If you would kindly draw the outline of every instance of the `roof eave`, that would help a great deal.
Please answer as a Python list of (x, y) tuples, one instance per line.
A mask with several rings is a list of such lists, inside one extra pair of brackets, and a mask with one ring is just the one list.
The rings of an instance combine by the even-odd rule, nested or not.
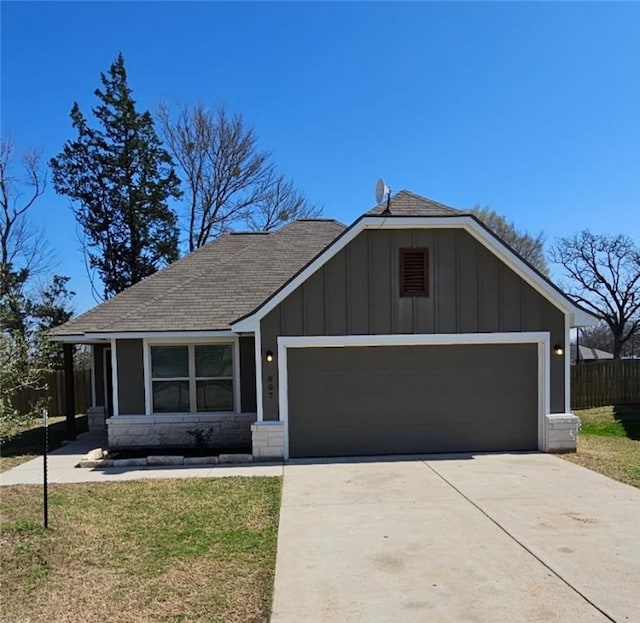
[(570, 319), (572, 328), (579, 327), (588, 326), (592, 326), (596, 325), (601, 321), (596, 316), (585, 310), (579, 307), (574, 305), (574, 310), (572, 311)]
[(65, 344), (98, 344), (109, 340), (106, 340), (97, 338), (93, 338), (84, 333), (80, 333), (76, 334), (71, 334), (65, 335), (55, 334), (51, 334), (47, 337), (50, 341)]

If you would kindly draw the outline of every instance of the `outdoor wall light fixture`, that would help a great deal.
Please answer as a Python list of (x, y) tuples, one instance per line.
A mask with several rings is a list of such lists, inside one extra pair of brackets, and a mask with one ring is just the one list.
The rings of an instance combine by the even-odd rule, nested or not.
[(560, 344), (556, 344), (553, 348), (553, 351), (555, 355), (562, 356), (564, 353), (564, 349)]
[(266, 361), (267, 363), (271, 363), (273, 360), (273, 352), (270, 350), (266, 352)]

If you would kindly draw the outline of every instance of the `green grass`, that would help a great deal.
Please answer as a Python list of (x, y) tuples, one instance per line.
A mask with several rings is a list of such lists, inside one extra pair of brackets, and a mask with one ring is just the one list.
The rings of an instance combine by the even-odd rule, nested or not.
[(4, 487), (0, 504), (0, 569), (0, 596), (3, 606), (3, 620), (26, 622), (103, 620), (132, 623), (147, 621), (186, 621), (265, 622), (270, 618), (280, 496), (280, 478), (223, 478), (219, 479), (168, 480), (51, 486), (49, 530), (41, 528), (41, 488), (26, 486)]
[[(0, 473), (8, 470), (41, 454), (43, 449), (43, 430), (39, 421), (32, 420), (25, 425), (25, 429), (8, 441), (0, 445)], [(49, 419), (48, 434), (48, 449), (52, 450), (61, 446), (63, 441), (67, 438), (65, 417), (57, 417)], [(87, 431), (87, 415), (76, 416), (76, 430), (78, 435)]]
[(623, 425), (617, 421), (600, 421), (592, 422), (586, 421), (582, 426), (581, 430), (582, 434), (591, 435), (613, 437), (626, 437), (627, 435)]
[(609, 406), (575, 411), (582, 425), (576, 454), (563, 455), (563, 458), (587, 467), (615, 479), (640, 488), (640, 405), (625, 405), (623, 406)]
[(582, 425), (581, 432), (586, 435), (590, 435), (614, 437), (628, 437), (632, 439), (640, 439), (640, 405), (626, 405), (622, 406), (610, 406), (581, 410), (574, 412), (580, 417)]

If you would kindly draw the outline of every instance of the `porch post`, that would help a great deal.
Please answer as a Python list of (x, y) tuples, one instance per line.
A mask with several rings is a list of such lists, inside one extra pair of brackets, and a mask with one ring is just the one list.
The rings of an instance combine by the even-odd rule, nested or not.
[(74, 381), (73, 358), (73, 345), (65, 343), (63, 346), (64, 364), (65, 394), (66, 435), (68, 440), (76, 440), (75, 410), (75, 392)]

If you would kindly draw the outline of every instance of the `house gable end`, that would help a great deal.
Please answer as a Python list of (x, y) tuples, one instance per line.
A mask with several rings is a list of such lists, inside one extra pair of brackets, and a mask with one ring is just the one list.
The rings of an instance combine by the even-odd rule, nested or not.
[[(550, 333), (552, 343), (565, 343), (565, 312), (547, 299), (463, 228), (408, 228), (404, 229), (364, 229), (262, 318), (260, 328), (263, 350), (276, 351), (278, 336), (432, 334), (520, 332), (542, 331)], [(400, 249), (419, 248), (428, 250), (428, 296), (404, 297), (400, 295)], [(551, 402), (555, 410), (563, 410), (564, 386), (562, 360), (553, 361)], [(277, 396), (265, 394), (264, 419), (277, 419)], [(277, 387), (272, 366), (263, 368), (263, 384)]]
[(383, 229), (396, 230), (419, 229), (463, 229), (484, 246), (503, 263), (507, 264), (514, 272), (542, 295), (552, 304), (569, 316), (572, 326), (596, 324), (597, 320), (590, 314), (576, 305), (551, 282), (523, 260), (510, 248), (471, 215), (459, 214), (428, 217), (421, 216), (415, 217), (362, 217), (348, 228), (277, 291), (275, 292), (251, 313), (237, 319), (232, 325), (232, 330), (239, 332), (254, 330), (257, 322), (264, 317), (315, 272), (354, 240), (362, 231)]

